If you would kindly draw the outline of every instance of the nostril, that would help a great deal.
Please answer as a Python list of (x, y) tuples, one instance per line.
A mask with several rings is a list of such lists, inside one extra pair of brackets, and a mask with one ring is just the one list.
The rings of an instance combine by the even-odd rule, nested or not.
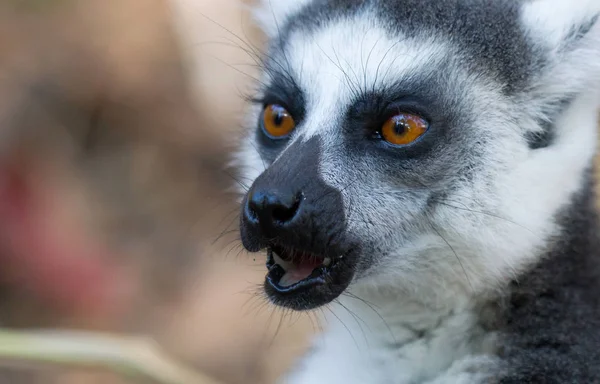
[(297, 214), (299, 210), (301, 202), (301, 195), (282, 193), (279, 191), (274, 191), (266, 192), (258, 191), (250, 194), (246, 205), (245, 214), (248, 220), (268, 226), (275, 226), (284, 224), (292, 221)]
[(299, 208), (300, 204), (300, 199), (296, 198), (292, 205), (283, 205), (275, 206), (272, 211), (272, 215), (273, 219), (279, 222), (283, 223), (288, 222), (293, 219), (297, 212)]

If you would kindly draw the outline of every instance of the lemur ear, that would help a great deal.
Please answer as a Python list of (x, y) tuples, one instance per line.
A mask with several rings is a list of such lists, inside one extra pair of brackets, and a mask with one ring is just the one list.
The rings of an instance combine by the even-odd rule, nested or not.
[(266, 34), (270, 37), (276, 36), (279, 32), (280, 26), (284, 24), (290, 16), (299, 10), (312, 0), (256, 0), (256, 4), (254, 7), (254, 16), (259, 25)]
[(538, 44), (547, 61), (541, 64), (543, 68), (541, 75), (534, 87), (534, 91), (542, 92), (551, 97), (572, 97), (588, 90), (593, 91), (592, 87), (600, 90), (600, 0), (533, 0), (525, 4), (522, 12), (523, 22), (532, 41)]

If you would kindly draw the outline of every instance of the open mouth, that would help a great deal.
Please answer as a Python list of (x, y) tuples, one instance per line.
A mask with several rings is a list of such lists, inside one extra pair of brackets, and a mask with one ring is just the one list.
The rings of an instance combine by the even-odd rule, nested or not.
[(268, 277), (272, 284), (282, 290), (293, 289), (300, 285), (321, 284), (326, 283), (326, 277), (330, 267), (333, 267), (333, 258), (301, 251), (288, 250), (280, 246), (270, 246), (268, 250), (267, 268), (269, 269)]
[(328, 303), (338, 297), (348, 286), (353, 274), (352, 269), (347, 262), (349, 254), (329, 255), (316, 254), (308, 251), (292, 249), (279, 245), (269, 245), (267, 249), (267, 264), (268, 271), (265, 283), (266, 291), (276, 304), (299, 310), (312, 309)]

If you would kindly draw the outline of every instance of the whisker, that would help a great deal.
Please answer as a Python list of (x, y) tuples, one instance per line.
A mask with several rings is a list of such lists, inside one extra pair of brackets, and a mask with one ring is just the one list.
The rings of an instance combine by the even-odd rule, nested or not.
[(386, 327), (394, 341), (395, 343), (396, 341), (396, 337), (387, 321), (383, 317), (380, 312), (375, 309), (376, 305), (350, 292), (347, 291), (343, 293), (344, 296), (360, 301), (373, 311), (381, 320)]
[[(363, 337), (367, 346), (369, 346), (369, 341), (367, 337), (361, 322), (365, 324), (368, 328), (368, 324), (361, 318), (352, 311), (338, 300), (333, 301), (339, 305), (347, 311), (354, 319), (363, 335)], [(370, 328), (368, 329), (372, 332)]]
[(228, 176), (240, 186), (246, 193), (249, 189), (249, 186), (248, 186), (237, 178), (225, 170), (222, 172)]
[(398, 41), (396, 41), (386, 52), (383, 56), (377, 67), (374, 81), (373, 82), (372, 88), (372, 92), (375, 92), (375, 88), (376, 88), (379, 75), (380, 68), (383, 63), (387, 57), (387, 55), (391, 52), (393, 48), (399, 44), (402, 40)]
[(350, 329), (332, 309), (328, 306), (324, 306), (324, 308), (326, 308), (342, 325), (347, 331), (350, 336), (354, 342), (358, 350), (359, 349), (360, 351), (360, 347), (356, 339)]
[[(535, 235), (533, 231), (526, 227), (514, 221), (498, 215), (492, 213), (481, 211), (474, 210), (466, 207), (462, 208), (443, 202), (444, 201), (432, 200), (439, 204), (460, 210), (483, 215), (498, 219), (509, 223), (517, 226)], [(464, 205), (463, 203), (457, 202), (452, 203)]]
[(272, 347), (277, 337), (278, 336), (282, 326), (286, 312), (285, 310), (280, 310), (281, 314), (279, 321), (274, 334), (269, 344), (269, 348)]
[(439, 237), (444, 241), (454, 254), (462, 269), (465, 276), (470, 287), (472, 292), (474, 292), (474, 288), (464, 266), (457, 253), (450, 243), (449, 243), (445, 237), (441, 235), (441, 234), (435, 226), (433, 222), (430, 220), (428, 216), (425, 216), (428, 220), (430, 224), (432, 229), (436, 232)]

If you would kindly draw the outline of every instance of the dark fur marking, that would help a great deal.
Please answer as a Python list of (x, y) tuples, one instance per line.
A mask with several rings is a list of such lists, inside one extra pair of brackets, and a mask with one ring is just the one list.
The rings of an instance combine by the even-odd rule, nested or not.
[(582, 25), (573, 27), (570, 31), (568, 35), (566, 36), (565, 41), (569, 43), (575, 42), (579, 40), (585, 36), (596, 24), (600, 17), (600, 13), (591, 18), (588, 22)]
[[(319, 167), (322, 156), (322, 144), (320, 136), (315, 136), (304, 142), (297, 141), (288, 146), (280, 157), (259, 176), (255, 180), (243, 202), (240, 228), (242, 243), (247, 250), (255, 252), (269, 245), (281, 245), (287, 248), (337, 258), (327, 274), (327, 283), (291, 292), (277, 291), (267, 278), (265, 285), (265, 292), (275, 304), (297, 310), (306, 310), (330, 303), (346, 289), (354, 274), (354, 265), (357, 249), (347, 237), (347, 226), (342, 195), (339, 190), (327, 184), (319, 175)], [(291, 196), (299, 197), (294, 219), (281, 224), (268, 220), (256, 220), (249, 214), (246, 206), (249, 196), (276, 196), (280, 201)], [(343, 254), (343, 260), (338, 257)]]
[(526, 138), (529, 148), (533, 150), (538, 149), (545, 148), (549, 146), (554, 142), (555, 138), (555, 133), (553, 127), (549, 126), (540, 132), (530, 132), (526, 133)]
[[(306, 104), (304, 94), (290, 74), (279, 71), (270, 71), (271, 82), (267, 88), (263, 90), (263, 94), (260, 99), (254, 101), (260, 103), (264, 106), (271, 104), (277, 104), (283, 106), (290, 113), (298, 127), (304, 119)], [(257, 150), (261, 158), (267, 166), (274, 162), (278, 155), (289, 143), (289, 139), (274, 140), (267, 137), (263, 132), (261, 127), (263, 115), (262, 110), (258, 118), (255, 135), (257, 144)]]
[(506, 316), (504, 354), (508, 369), (502, 376), (501, 383), (600, 383), (600, 270), (600, 249), (599, 234), (600, 228), (594, 206), (595, 200), (591, 172), (587, 183), (562, 218), (564, 226), (563, 235), (555, 242), (544, 261), (540, 263), (530, 272), (513, 284), (511, 300)]
[(557, 103), (546, 107), (544, 114), (547, 118), (538, 122), (538, 123), (542, 128), (542, 132), (527, 132), (525, 137), (527, 141), (529, 148), (533, 150), (547, 147), (553, 144), (556, 136), (556, 120), (566, 111), (573, 101), (574, 97), (570, 96), (567, 96)]

